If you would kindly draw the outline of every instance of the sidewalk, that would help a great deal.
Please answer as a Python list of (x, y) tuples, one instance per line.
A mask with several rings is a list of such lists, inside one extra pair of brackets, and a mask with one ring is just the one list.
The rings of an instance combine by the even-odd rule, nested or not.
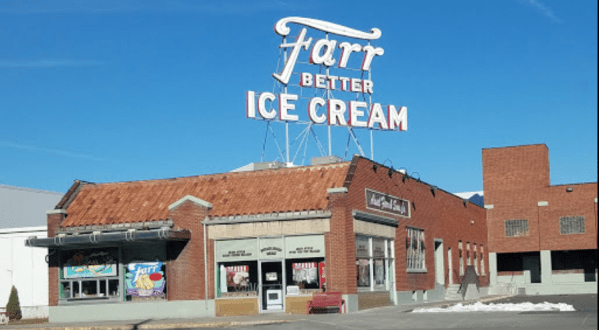
[[(271, 324), (300, 321), (316, 316), (308, 315), (273, 313), (270, 314), (266, 313), (253, 316), (215, 317), (211, 317), (192, 319), (173, 319), (151, 320), (114, 321), (96, 322), (94, 324), (70, 323), (49, 323), (14, 325), (0, 325), (0, 330), (17, 329), (24, 330), (107, 330), (158, 329), (189, 328), (208, 327), (224, 327), (244, 325), (250, 325)], [(507, 298), (512, 295), (502, 296), (489, 296), (473, 300), (441, 301), (425, 303), (407, 304), (394, 306), (380, 307), (385, 308), (395, 309), (399, 312), (409, 312), (415, 309), (421, 308), (442, 307), (448, 307), (459, 303), (466, 304), (474, 303), (478, 301), (483, 302), (488, 302)], [(363, 310), (356, 313), (368, 312), (370, 310)]]

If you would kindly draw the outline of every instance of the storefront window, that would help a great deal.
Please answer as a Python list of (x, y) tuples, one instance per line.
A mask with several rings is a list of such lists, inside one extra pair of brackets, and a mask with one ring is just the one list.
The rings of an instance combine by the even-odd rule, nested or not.
[(287, 259), (285, 262), (287, 285), (299, 286), (300, 294), (308, 294), (315, 291), (321, 291), (325, 283), (326, 279), (324, 264), (324, 258), (310, 258), (308, 259)]
[(369, 259), (357, 259), (356, 263), (357, 267), (357, 286), (360, 287), (365, 287), (369, 288), (370, 286), (370, 268)]
[(159, 261), (155, 261), (153, 262), (132, 262), (127, 264), (125, 268), (126, 272), (125, 279), (125, 284), (126, 296), (128, 301), (135, 300), (146, 300), (165, 299), (166, 281), (165, 277), (166, 269), (165, 265)]
[(218, 264), (218, 276), (217, 297), (223, 297), (258, 296), (258, 268), (257, 261), (242, 261), (240, 262), (222, 262)]
[(61, 253), (62, 264), (59, 287), (59, 300), (64, 301), (97, 300), (118, 299), (120, 295), (118, 290), (119, 276), (118, 248), (105, 248), (102, 249), (68, 250)]
[(166, 299), (167, 290), (166, 286), (168, 279), (168, 275), (166, 272), (166, 244), (154, 243), (152, 244), (138, 244), (126, 246), (122, 248), (122, 252), (123, 258), (122, 262), (124, 274), (122, 291), (124, 291), (125, 301), (141, 302), (151, 300), (157, 300)]
[(366, 290), (387, 290), (389, 273), (387, 269), (392, 263), (392, 240), (388, 240), (380, 237), (371, 237), (360, 235), (356, 235), (356, 249), (357, 287)]
[(380, 286), (384, 287), (385, 285), (386, 278), (385, 265), (385, 260), (383, 259), (375, 259), (374, 262), (374, 282), (375, 286)]
[(406, 229), (406, 238), (407, 270), (417, 272), (422, 271), (426, 271), (425, 260), (425, 241), (424, 230), (416, 228), (408, 227)]

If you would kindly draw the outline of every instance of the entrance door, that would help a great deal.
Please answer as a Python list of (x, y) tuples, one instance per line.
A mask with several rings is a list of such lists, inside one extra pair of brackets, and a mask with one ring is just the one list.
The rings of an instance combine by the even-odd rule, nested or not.
[(524, 255), (522, 261), (523, 259), (523, 270), (530, 270), (531, 279), (531, 283), (541, 283), (541, 272), (540, 257), (540, 253), (536, 252), (538, 253), (533, 253), (528, 255)]
[(448, 249), (448, 276), (449, 284), (453, 284), (453, 276), (452, 257), (452, 251), (451, 247), (449, 248)]
[(445, 284), (444, 269), (444, 255), (443, 242), (435, 239), (434, 242), (434, 246), (435, 250), (434, 254), (435, 268), (435, 275), (436, 283), (441, 284)]
[(261, 287), (262, 309), (264, 311), (283, 310), (284, 292), (283, 269), (281, 260), (274, 262), (261, 262)]

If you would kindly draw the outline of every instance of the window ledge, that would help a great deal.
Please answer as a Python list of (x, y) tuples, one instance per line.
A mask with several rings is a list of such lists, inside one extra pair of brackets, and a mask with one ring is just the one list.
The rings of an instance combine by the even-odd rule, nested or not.
[(425, 269), (407, 269), (407, 273), (427, 273), (427, 270)]
[(381, 287), (376, 287), (372, 290), (369, 288), (358, 288), (357, 292), (359, 293), (357, 294), (364, 293), (377, 293), (384, 292), (388, 292), (390, 291), (386, 289)]

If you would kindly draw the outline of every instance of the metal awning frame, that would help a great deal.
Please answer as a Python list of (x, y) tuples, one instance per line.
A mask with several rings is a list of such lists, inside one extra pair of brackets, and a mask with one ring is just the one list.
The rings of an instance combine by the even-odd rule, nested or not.
[(188, 241), (192, 233), (188, 230), (177, 230), (167, 227), (162, 227), (164, 228), (145, 230), (130, 229), (126, 231), (110, 232), (94, 232), (90, 234), (68, 235), (62, 235), (45, 238), (38, 238), (35, 236), (30, 237), (26, 240), (25, 245), (31, 247), (49, 248), (74, 247), (80, 247), (83, 245), (90, 247), (96, 245), (104, 245), (140, 242), (167, 241)]

